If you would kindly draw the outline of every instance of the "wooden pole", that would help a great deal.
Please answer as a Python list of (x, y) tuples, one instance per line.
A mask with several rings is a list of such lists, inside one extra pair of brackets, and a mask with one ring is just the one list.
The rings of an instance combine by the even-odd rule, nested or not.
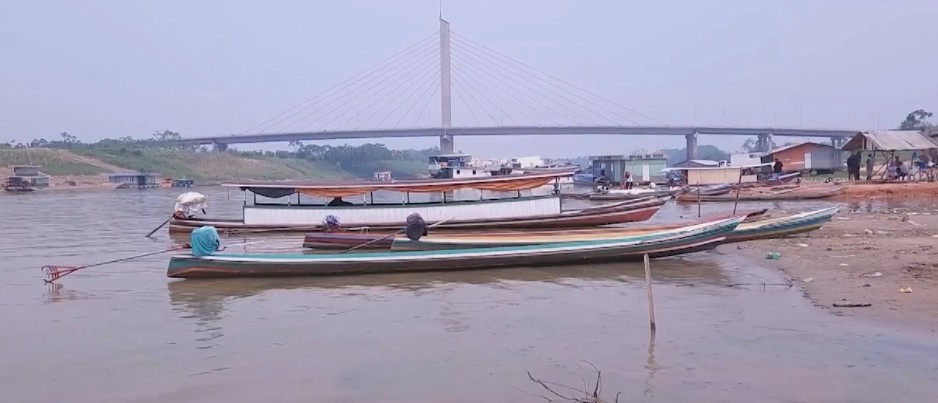
[(656, 330), (656, 323), (654, 309), (653, 295), (651, 279), (650, 262), (649, 255), (645, 253), (644, 258), (644, 266), (645, 272), (646, 286), (648, 297), (649, 316), (650, 322), (650, 329), (653, 334)]
[(742, 178), (743, 174), (743, 168), (740, 168), (739, 178), (734, 202), (733, 215), (735, 215), (737, 210), (738, 203), (741, 187)]
[(698, 218), (702, 217), (701, 216), (701, 196), (702, 190), (700, 186), (700, 182), (698, 179), (697, 186), (697, 190), (698, 196), (697, 200), (698, 208)]
[(170, 216), (171, 217), (167, 219), (157, 227), (150, 232), (144, 237), (149, 238), (152, 236), (152, 235), (164, 226), (174, 217)]

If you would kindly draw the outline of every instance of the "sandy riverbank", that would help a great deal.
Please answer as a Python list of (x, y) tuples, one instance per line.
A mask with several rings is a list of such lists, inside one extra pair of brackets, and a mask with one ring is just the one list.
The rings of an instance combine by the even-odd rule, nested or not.
[(889, 182), (873, 182), (859, 181), (857, 182), (838, 182), (837, 185), (847, 185), (844, 194), (838, 197), (838, 199), (845, 200), (852, 200), (881, 197), (896, 198), (916, 198), (929, 197), (938, 198), (938, 182), (913, 182), (909, 181)]
[[(910, 208), (881, 210), (856, 210), (856, 205), (847, 204), (830, 224), (815, 232), (791, 238), (750, 242), (736, 246), (737, 250), (753, 259), (761, 259), (766, 265), (783, 271), (818, 305), (838, 315), (853, 316), (905, 326), (929, 329), (933, 332), (938, 331), (938, 202), (928, 208)], [(871, 303), (870, 307), (836, 308), (833, 303)], [(773, 251), (782, 254), (779, 260), (766, 259), (766, 254)], [(905, 288), (912, 288), (910, 293), (899, 292)]]

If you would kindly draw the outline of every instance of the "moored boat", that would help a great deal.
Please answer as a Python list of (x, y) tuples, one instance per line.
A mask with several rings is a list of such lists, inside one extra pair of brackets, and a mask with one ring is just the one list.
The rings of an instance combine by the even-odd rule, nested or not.
[[(473, 233), (453, 233), (431, 234), (414, 241), (403, 237), (389, 237), (380, 235), (358, 234), (307, 234), (303, 246), (316, 249), (348, 248), (368, 242), (374, 242), (368, 246), (401, 251), (454, 249), (459, 248), (478, 248), (502, 246), (516, 246), (563, 242), (600, 240), (626, 236), (640, 236), (656, 232), (681, 228), (681, 224), (673, 224), (647, 227), (587, 229), (556, 231), (540, 231)], [(839, 207), (825, 208), (781, 217), (741, 223), (727, 236), (723, 243), (731, 243), (752, 240), (778, 238), (815, 230), (830, 221), (833, 215), (838, 211)]]
[[(681, 228), (678, 225), (648, 228), (626, 229), (610, 228), (604, 231), (589, 229), (578, 231), (563, 231), (475, 235), (453, 236), (446, 234), (424, 237), (417, 241), (404, 238), (394, 238), (391, 248), (398, 251), (447, 249), (460, 248), (480, 248), (498, 246), (511, 246), (530, 245), (561, 242), (602, 240), (625, 236), (641, 236), (664, 230)], [(839, 208), (834, 207), (800, 213), (788, 216), (740, 224), (730, 233), (722, 243), (733, 243), (751, 240), (777, 238), (815, 230), (829, 221)]]
[[(560, 196), (555, 191), (537, 195), (532, 191), (571, 174), (570, 170), (552, 172), (472, 178), (432, 180), (334, 183), (248, 182), (222, 185), (239, 188), (254, 195), (252, 204), (244, 203), (242, 220), (189, 218), (177, 217), (170, 221), (170, 232), (190, 232), (196, 228), (207, 225), (215, 226), (220, 232), (267, 232), (312, 231), (321, 230), (323, 220), (329, 216), (337, 217), (343, 227), (399, 228), (409, 214), (417, 213), (430, 224), (446, 220), (438, 229), (457, 228), (531, 228), (595, 226), (647, 220), (670, 198), (649, 198), (572, 211), (563, 211)], [(381, 191), (400, 193), (401, 202), (375, 202), (374, 193)], [(477, 193), (473, 199), (453, 200), (447, 193), (468, 189)], [(439, 196), (436, 200), (411, 202), (411, 193)], [(359, 196), (365, 200), (359, 205), (343, 201), (342, 197)], [(258, 197), (288, 199), (287, 203), (265, 202)]]
[(736, 200), (741, 201), (769, 201), (792, 200), (813, 200), (830, 198), (844, 193), (846, 187), (830, 187), (826, 188), (810, 187), (800, 187), (798, 188), (786, 189), (778, 191), (761, 191), (741, 190), (737, 198), (736, 192), (719, 195), (703, 195), (699, 197), (695, 194), (681, 194), (676, 197), (677, 202), (731, 202)]
[(618, 260), (636, 260), (647, 254), (651, 257), (673, 256), (711, 248), (720, 242), (742, 222), (745, 217), (734, 217), (716, 221), (646, 234), (600, 240), (552, 243), (541, 245), (403, 252), (312, 254), (218, 254), (207, 256), (178, 255), (171, 257), (167, 273), (167, 277), (190, 278), (261, 276), (325, 275), (388, 272), (479, 269), (522, 266), (553, 265)]
[[(582, 235), (591, 236), (598, 235), (605, 238), (647, 233), (656, 231), (671, 230), (685, 226), (698, 224), (736, 216), (744, 217), (744, 223), (760, 219), (767, 209), (741, 211), (737, 214), (722, 213), (712, 214), (692, 222), (681, 224), (670, 224), (623, 228), (619, 227), (579, 228), (518, 230), (514, 229), (501, 230), (497, 229), (480, 231), (476, 230), (451, 230), (424, 236), (420, 240), (432, 240), (432, 243), (444, 244), (444, 239), (469, 239), (492, 238), (497, 240), (518, 238), (537, 237), (551, 237), (557, 241), (566, 236)], [(316, 250), (345, 249), (351, 248), (382, 249), (390, 249), (395, 240), (396, 236), (378, 231), (374, 232), (367, 232), (362, 229), (358, 231), (353, 230), (336, 232), (309, 232), (304, 236), (303, 247)]]

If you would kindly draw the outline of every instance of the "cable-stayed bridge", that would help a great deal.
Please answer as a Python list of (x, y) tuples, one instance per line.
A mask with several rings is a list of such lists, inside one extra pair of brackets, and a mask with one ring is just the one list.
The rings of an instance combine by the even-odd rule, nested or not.
[(189, 145), (212, 145), (221, 150), (232, 144), (362, 138), (439, 137), (442, 153), (453, 153), (455, 136), (563, 135), (685, 135), (689, 158), (696, 158), (697, 140), (699, 135), (734, 135), (757, 136), (757, 147), (765, 151), (770, 150), (773, 136), (812, 137), (830, 139), (836, 145), (844, 138), (854, 135), (858, 130), (672, 126), (548, 74), (450, 30), (449, 22), (440, 19), (440, 31), (426, 37), (352, 77), (238, 134), (182, 139), (181, 143)]

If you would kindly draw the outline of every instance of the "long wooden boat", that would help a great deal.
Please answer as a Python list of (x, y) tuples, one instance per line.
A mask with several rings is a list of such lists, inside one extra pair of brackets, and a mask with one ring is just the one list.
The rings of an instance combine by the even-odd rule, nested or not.
[[(580, 227), (606, 225), (648, 220), (671, 198), (646, 198), (573, 211), (564, 211), (559, 194), (534, 195), (521, 195), (522, 190), (536, 189), (563, 175), (569, 174), (569, 170), (558, 173), (542, 173), (455, 179), (408, 181), (358, 182), (330, 184), (274, 183), (258, 183), (226, 184), (222, 186), (236, 186), (253, 195), (253, 203), (244, 205), (242, 219), (173, 218), (168, 229), (172, 233), (186, 233), (205, 225), (215, 226), (220, 232), (305, 232), (321, 230), (324, 218), (330, 215), (337, 217), (343, 227), (365, 227), (377, 229), (400, 229), (409, 214), (418, 213), (429, 223), (447, 221), (437, 229), (464, 229)], [(386, 191), (401, 193), (401, 202), (393, 203), (374, 202), (373, 192)], [(350, 195), (362, 196), (367, 202), (354, 205), (329, 205), (329, 198), (339, 198)], [(447, 192), (469, 189), (480, 196), (472, 200), (447, 200)], [(436, 201), (409, 202), (411, 193), (421, 193), (441, 196)], [(276, 197), (291, 199), (288, 204), (259, 201), (257, 195), (271, 198)], [(493, 196), (501, 198), (485, 198), (486, 192)]]
[[(566, 228), (558, 230), (503, 230), (499, 229), (487, 230), (481, 233), (477, 230), (456, 230), (446, 231), (439, 235), (434, 234), (420, 239), (458, 238), (463, 237), (476, 238), (490, 235), (507, 238), (534, 236), (561, 236), (579, 234), (600, 234), (623, 235), (636, 234), (667, 230), (733, 217), (731, 213), (717, 213), (702, 218), (690, 223), (657, 225), (625, 228), (606, 227), (600, 228)], [(345, 249), (355, 247), (367, 249), (390, 249), (396, 238), (380, 231), (372, 232), (350, 230), (339, 232), (310, 232), (305, 235), (302, 247), (318, 250)], [(734, 215), (745, 217), (744, 223), (760, 219), (767, 209), (742, 211)]]
[[(603, 230), (591, 229), (576, 231), (555, 231), (545, 232), (481, 234), (456, 236), (447, 234), (427, 236), (416, 242), (401, 236), (393, 239), (391, 249), (398, 251), (455, 249), (462, 248), (482, 248), (500, 246), (512, 246), (531, 245), (564, 242), (601, 240), (627, 236), (641, 236), (664, 230), (659, 227), (652, 229), (625, 229), (611, 228)], [(840, 207), (834, 207), (795, 214), (788, 216), (740, 224), (727, 236), (723, 243), (732, 243), (760, 239), (778, 238), (815, 230), (829, 222)], [(673, 225), (674, 229), (681, 227)]]
[(167, 277), (186, 278), (319, 275), (438, 270), (456, 270), (582, 263), (598, 261), (639, 259), (646, 254), (652, 257), (672, 256), (711, 248), (720, 242), (743, 221), (745, 217), (734, 217), (723, 220), (641, 235), (599, 240), (555, 243), (540, 245), (424, 251), (330, 254), (219, 254), (208, 256), (179, 255), (171, 257), (167, 273)]
[[(830, 198), (844, 193), (845, 187), (818, 188), (810, 187), (805, 187), (803, 188), (788, 189), (775, 192), (763, 192), (741, 191), (738, 198), (739, 201), (769, 201), (792, 200), (813, 200)], [(703, 195), (699, 197), (699, 201), (704, 202), (731, 202), (737, 200), (735, 192), (722, 195)], [(695, 194), (681, 194), (676, 197), (677, 202), (698, 203), (698, 196)]]
[(672, 190), (668, 189), (614, 189), (607, 192), (609, 193), (597, 193), (589, 195), (589, 200), (594, 201), (630, 200), (649, 196), (658, 197), (674, 197), (679, 191), (679, 189)]
[[(639, 236), (657, 231), (670, 230), (681, 228), (680, 224), (646, 227), (622, 228), (581, 229), (577, 230), (474, 233), (453, 233), (433, 234), (423, 237), (418, 241), (413, 241), (402, 236), (385, 238), (381, 235), (347, 233), (343, 234), (330, 233), (308, 234), (303, 242), (305, 247), (316, 249), (344, 249), (370, 242), (369, 247), (401, 251), (454, 249), (461, 248), (479, 248), (501, 246), (515, 246), (588, 240), (599, 240), (627, 236)], [(731, 243), (751, 240), (779, 238), (815, 230), (829, 222), (840, 207), (833, 207), (800, 213), (782, 217), (741, 223), (727, 236), (723, 243)]]

